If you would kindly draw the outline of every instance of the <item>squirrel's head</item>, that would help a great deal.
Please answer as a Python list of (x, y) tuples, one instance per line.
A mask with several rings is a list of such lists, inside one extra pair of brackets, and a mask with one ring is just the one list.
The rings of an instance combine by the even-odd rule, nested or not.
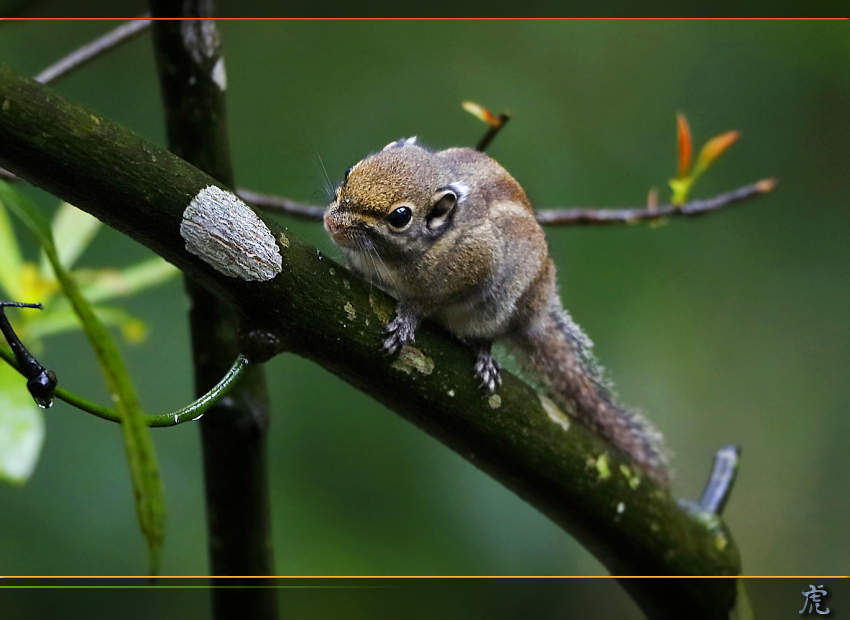
[(370, 156), (349, 168), (324, 216), (325, 229), (359, 270), (371, 272), (375, 269), (360, 269), (361, 265), (374, 263), (367, 255), (374, 253), (389, 266), (402, 261), (408, 264), (426, 252), (437, 239), (451, 227), (455, 210), (469, 191), (463, 183), (452, 183), (447, 169), (433, 153), (417, 144), (415, 137), (392, 142), (381, 151)]

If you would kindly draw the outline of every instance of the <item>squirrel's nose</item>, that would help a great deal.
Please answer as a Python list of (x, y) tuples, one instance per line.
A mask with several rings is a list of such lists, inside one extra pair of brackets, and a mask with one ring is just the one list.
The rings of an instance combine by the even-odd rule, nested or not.
[(339, 245), (347, 245), (350, 241), (350, 231), (346, 223), (346, 217), (337, 210), (332, 204), (325, 213), (323, 218), (324, 224), (324, 228), (331, 237), (333, 241)]
[(332, 236), (339, 231), (340, 225), (337, 211), (331, 206), (326, 211), (323, 218), (325, 230)]

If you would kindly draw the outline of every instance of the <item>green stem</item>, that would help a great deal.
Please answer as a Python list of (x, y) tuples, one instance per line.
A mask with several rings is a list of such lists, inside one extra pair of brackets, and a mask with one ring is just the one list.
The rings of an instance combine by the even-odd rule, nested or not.
[(56, 278), (94, 352), (108, 390), (122, 419), (121, 428), (130, 471), (139, 523), (148, 544), (149, 575), (157, 574), (164, 531), (165, 506), (163, 490), (154, 448), (137, 395), (118, 348), (105, 326), (96, 314), (92, 306), (82, 294), (76, 281), (60, 262), (50, 225), (44, 215), (30, 199), (3, 183), (0, 193), (5, 204), (15, 212), (37, 240), (52, 268)]
[[(169, 427), (198, 419), (227, 393), (243, 375), (250, 363), (244, 355), (239, 355), (231, 368), (219, 382), (210, 390), (191, 404), (170, 413), (144, 416), (145, 424), (150, 427)], [(116, 411), (98, 404), (61, 387), (57, 387), (55, 391), (55, 397), (70, 405), (107, 421), (118, 423), (123, 423), (120, 414)], [(12, 352), (4, 346), (0, 346), (0, 357), (18, 372), (22, 372)]]

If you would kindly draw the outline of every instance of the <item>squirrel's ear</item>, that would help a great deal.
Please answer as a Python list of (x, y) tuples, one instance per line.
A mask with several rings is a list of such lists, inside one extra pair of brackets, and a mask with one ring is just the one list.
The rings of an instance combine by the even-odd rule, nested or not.
[(381, 150), (385, 151), (394, 148), (412, 145), (416, 144), (417, 140), (416, 136), (411, 136), (413, 137), (399, 139), (388, 144)]
[(453, 187), (449, 186), (450, 187), (440, 190), (435, 197), (435, 201), (425, 218), (427, 228), (432, 231), (441, 231), (450, 223), (456, 206), (459, 200), (459, 196)]

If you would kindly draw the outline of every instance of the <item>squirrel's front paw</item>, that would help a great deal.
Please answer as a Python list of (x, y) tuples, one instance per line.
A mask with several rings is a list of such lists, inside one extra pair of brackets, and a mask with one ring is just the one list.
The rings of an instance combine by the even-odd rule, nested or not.
[(485, 387), (491, 392), (495, 391), (496, 387), (502, 384), (500, 372), (502, 368), (489, 352), (479, 352), (475, 367), (475, 374), (481, 381), (480, 387)]
[(392, 354), (402, 347), (415, 342), (415, 333), (416, 323), (409, 320), (406, 317), (399, 315), (385, 327), (390, 334), (383, 342), (382, 350), (388, 354)]

